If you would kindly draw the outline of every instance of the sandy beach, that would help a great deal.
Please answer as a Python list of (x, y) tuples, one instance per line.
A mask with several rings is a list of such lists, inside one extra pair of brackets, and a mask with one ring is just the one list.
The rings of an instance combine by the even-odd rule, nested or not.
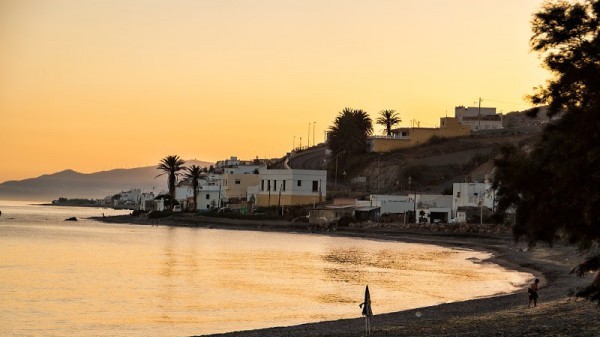
[[(473, 249), (492, 253), (493, 257), (488, 261), (512, 269), (526, 271), (541, 279), (538, 307), (528, 309), (526, 288), (515, 293), (454, 303), (450, 303), (387, 314), (377, 315), (377, 308), (373, 308), (376, 315), (372, 318), (372, 336), (600, 336), (600, 309), (596, 304), (570, 296), (577, 288), (590, 284), (592, 273), (581, 279), (568, 273), (582, 258), (578, 253), (576, 247), (558, 244), (551, 248), (541, 243), (533, 250), (526, 249), (526, 243), (515, 243), (509, 233), (463, 233), (404, 228), (390, 224), (368, 224), (333, 230), (321, 230), (310, 228), (308, 224), (276, 221), (237, 220), (182, 214), (152, 221), (145, 217), (119, 216), (93, 219), (111, 223), (127, 223), (140, 225), (181, 226), (213, 228), (295, 232), (305, 233), (310, 232), (326, 235), (359, 237), (429, 244)], [(232, 337), (289, 336), (307, 337), (312, 336), (364, 336), (364, 318), (357, 318), (238, 332), (215, 335)], [(444, 286), (444, 280), (440, 280), (440, 287)]]

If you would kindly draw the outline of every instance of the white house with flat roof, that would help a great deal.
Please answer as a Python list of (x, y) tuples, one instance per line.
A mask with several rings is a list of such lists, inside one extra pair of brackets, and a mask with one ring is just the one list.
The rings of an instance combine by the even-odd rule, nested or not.
[(446, 223), (451, 219), (452, 201), (452, 196), (436, 194), (421, 194), (410, 193), (406, 195), (370, 195), (369, 200), (356, 200), (356, 206), (368, 206), (379, 207), (381, 214), (403, 214), (416, 212), (417, 218), (419, 222), (439, 222)]
[(263, 169), (259, 171), (259, 187), (256, 196), (256, 206), (277, 206), (281, 205), (285, 206), (298, 205), (317, 204), (325, 201), (326, 193), (327, 174), (326, 170), (275, 169), (273, 170), (267, 169)]
[(452, 211), (453, 215), (457, 220), (459, 222), (466, 222), (466, 213), (463, 209), (474, 208), (480, 208), (480, 214), (483, 210), (483, 208), (490, 210), (495, 210), (495, 191), (492, 187), (492, 182), (488, 180), (484, 182), (456, 183), (453, 184), (453, 196)]
[(461, 125), (471, 126), (470, 127), (472, 131), (502, 129), (503, 128), (502, 121), (502, 115), (496, 113), (496, 107), (473, 107), (457, 106), (455, 109), (455, 116)]

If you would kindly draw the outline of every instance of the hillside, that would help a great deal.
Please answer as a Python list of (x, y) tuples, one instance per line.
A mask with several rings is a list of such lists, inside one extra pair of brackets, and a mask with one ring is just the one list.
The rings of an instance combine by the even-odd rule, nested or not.
[[(33, 178), (17, 181), (8, 181), (0, 184), (0, 200), (24, 200), (47, 201), (56, 199), (60, 197), (73, 198), (100, 198), (134, 188), (140, 188), (145, 191), (154, 191), (158, 192), (166, 189), (166, 177), (156, 177), (160, 172), (154, 166), (129, 169), (118, 169), (87, 174), (81, 173), (71, 170), (66, 170)], [(186, 163), (190, 165), (208, 166), (212, 163), (191, 160)]]
[[(474, 136), (440, 140), (413, 148), (379, 154), (371, 153), (356, 158), (348, 163), (346, 177), (338, 175), (338, 191), (329, 190), (330, 194), (336, 194), (342, 196), (357, 196), (368, 193), (380, 193), (395, 194), (418, 191), (428, 193), (441, 193), (451, 191), (453, 182), (481, 182), (493, 173), (493, 159), (502, 145), (509, 144), (523, 146), (537, 139), (538, 133), (526, 133), (528, 134), (506, 135)], [(409, 176), (411, 183), (409, 187)]]

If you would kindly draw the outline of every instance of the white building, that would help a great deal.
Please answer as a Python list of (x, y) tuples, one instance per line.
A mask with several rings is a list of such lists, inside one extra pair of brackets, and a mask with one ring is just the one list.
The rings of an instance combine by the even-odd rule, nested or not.
[(472, 208), (479, 208), (482, 212), (484, 207), (491, 211), (495, 210), (495, 190), (493, 190), (491, 181), (487, 180), (482, 183), (478, 182), (472, 183), (453, 183), (453, 194), (452, 213), (458, 222), (466, 222), (466, 213), (459, 209)]
[(470, 126), (472, 131), (502, 129), (502, 115), (496, 113), (496, 107), (471, 107), (457, 106), (455, 109), (455, 116), (461, 125), (466, 125)]
[(216, 208), (220, 208), (225, 200), (222, 191), (222, 187), (218, 185), (205, 185), (199, 189), (197, 198), (196, 207), (198, 211), (203, 211), (210, 210)]
[(259, 171), (259, 190), (256, 196), (256, 206), (298, 205), (317, 204), (325, 201), (326, 195), (327, 171), (321, 170), (275, 169), (277, 170), (263, 169)]
[[(223, 176), (218, 174), (210, 174), (198, 180), (198, 187), (197, 196), (198, 200), (195, 202), (197, 210), (209, 210), (215, 208), (219, 208), (228, 200), (224, 194), (224, 187), (222, 186)], [(193, 200), (194, 193), (192, 184), (189, 182), (181, 182), (176, 186), (175, 193), (175, 198), (184, 208), (188, 207), (189, 202)]]
[(139, 209), (143, 211), (149, 211), (154, 210), (155, 206), (154, 205), (154, 200), (155, 196), (153, 192), (144, 192), (141, 194), (140, 201), (140, 205)]
[(370, 195), (368, 200), (357, 200), (356, 205), (359, 206), (369, 206), (380, 207), (380, 211), (381, 215), (386, 214), (403, 214), (407, 212), (413, 211), (414, 206), (414, 202), (410, 199), (408, 195)]
[(408, 212), (416, 212), (417, 220), (424, 223), (436, 222), (447, 223), (451, 219), (452, 205), (452, 196), (432, 194), (416, 194), (412, 193), (407, 195), (370, 195), (369, 200), (356, 200), (356, 206), (371, 206), (380, 208), (381, 215), (386, 214), (405, 214)]
[(416, 194), (416, 214), (418, 222), (427, 223), (446, 223), (450, 222), (452, 213), (452, 196), (448, 195), (432, 194)]

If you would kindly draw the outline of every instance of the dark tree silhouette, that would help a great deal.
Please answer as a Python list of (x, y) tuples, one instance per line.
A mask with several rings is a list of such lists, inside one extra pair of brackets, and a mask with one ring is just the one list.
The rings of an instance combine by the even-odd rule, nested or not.
[(175, 187), (177, 179), (178, 173), (186, 168), (183, 166), (186, 162), (176, 155), (171, 155), (161, 159), (157, 168), (158, 170), (164, 171), (156, 177), (158, 177), (167, 174), (168, 178), (168, 185), (169, 193), (171, 197), (171, 202), (170, 207), (172, 208), (175, 198)]
[[(495, 184), (498, 188), (499, 207), (502, 211), (513, 205), (516, 210), (516, 219), (513, 231), (516, 238), (525, 236), (532, 246), (538, 239), (551, 243), (560, 235), (591, 253), (590, 257), (574, 268), (573, 272), (580, 276), (589, 271), (597, 271), (600, 267), (600, 255), (591, 252), (600, 245), (600, 149), (600, 57), (600, 0), (590, 0), (582, 2), (552, 1), (545, 2), (540, 12), (535, 15), (532, 22), (533, 34), (531, 41), (532, 49), (544, 55), (544, 65), (553, 75), (546, 85), (538, 88), (530, 98), (534, 104), (548, 104), (550, 116), (556, 118), (543, 130), (541, 139), (528, 151), (511, 147), (505, 147), (496, 163), (497, 167)], [(577, 294), (600, 302), (600, 273), (597, 273), (591, 285)]]
[(334, 121), (334, 125), (330, 127), (328, 141), (328, 145), (334, 156), (343, 152), (347, 155), (362, 153), (367, 152), (367, 139), (372, 133), (373, 129), (371, 119), (365, 111), (359, 109), (357, 110), (350, 108), (344, 108), (338, 115)]
[(380, 125), (384, 126), (387, 137), (391, 136), (391, 131), (393, 126), (396, 125), (402, 121), (398, 114), (395, 110), (383, 110), (379, 112), (379, 116), (376, 122)]
[(191, 182), (193, 190), (194, 210), (198, 209), (197, 208), (197, 199), (199, 183), (198, 181), (204, 174), (204, 170), (200, 167), (196, 165), (192, 165), (192, 166), (186, 168), (186, 173), (185, 171), (184, 176), (185, 180)]

